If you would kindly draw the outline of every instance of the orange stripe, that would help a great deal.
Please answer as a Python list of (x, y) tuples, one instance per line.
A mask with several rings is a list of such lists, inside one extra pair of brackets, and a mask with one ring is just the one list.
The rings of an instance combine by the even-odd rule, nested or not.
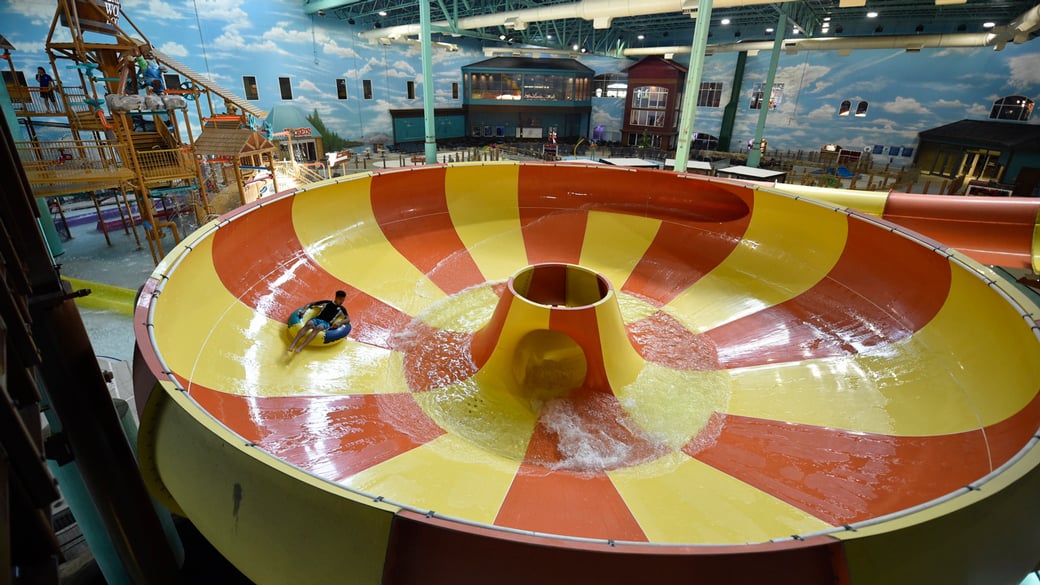
[(882, 228), (853, 219), (849, 224), (847, 245), (840, 259), (829, 275), (811, 289), (789, 301), (711, 330), (705, 333), (719, 349), (719, 362), (725, 369), (769, 363), (858, 354), (862, 350), (904, 339), (929, 322), (941, 308), (948, 294), (951, 278), (951, 268), (946, 258), (915, 242), (901, 237), (880, 237)]
[(597, 315), (595, 309), (586, 307), (582, 309), (560, 309), (550, 312), (550, 330), (565, 333), (581, 347), (585, 355), (587, 369), (584, 384), (587, 388), (599, 391), (612, 393), (605, 367)]
[(422, 322), (411, 325), (408, 335), (402, 337), (398, 350), (404, 352), (404, 369), (407, 383), (410, 390), (416, 392), (446, 387), (469, 378), (478, 371), (471, 357), (471, 334), (459, 332), (438, 330)]
[(371, 200), (374, 215), (384, 235), (394, 248), (447, 294), (453, 294), (472, 286), (483, 283), (485, 279), (463, 242), (456, 232), (449, 213), (445, 191), (445, 167), (425, 169), (421, 172), (402, 171), (377, 174), (371, 182)]
[(674, 317), (660, 310), (651, 315), (627, 325), (629, 341), (644, 360), (659, 365), (674, 369), (694, 371), (713, 371), (721, 369), (718, 359), (718, 351), (711, 339), (704, 335), (697, 335), (688, 329)]
[(563, 179), (569, 173), (563, 173), (551, 166), (523, 165), (518, 178), (518, 195), (519, 217), (529, 264), (553, 262), (579, 263), (587, 222), (587, 212), (582, 209), (591, 202), (587, 195), (575, 192), (573, 182)]
[[(621, 289), (648, 298), (663, 305), (668, 303), (728, 257), (740, 242), (749, 225), (751, 214), (747, 212), (753, 200), (751, 193), (745, 189), (730, 196), (737, 203), (731, 203), (729, 207), (742, 206), (730, 210), (723, 223), (711, 223), (679, 222), (673, 217), (662, 223), (660, 230)], [(685, 194), (689, 200), (684, 205), (707, 207), (723, 196), (718, 191), (691, 183), (696, 189)]]
[[(202, 407), (220, 420), (233, 431), (271, 455), (330, 481), (339, 481), (435, 439), (445, 433), (419, 407), (409, 393), (297, 397), (246, 397), (228, 394), (193, 385), (190, 394)], [(381, 415), (387, 412), (399, 413), (400, 417), (392, 421)], [(406, 421), (408, 428), (401, 428)]]
[(835, 526), (871, 519), (918, 505), (960, 489), (991, 471), (985, 434), (979, 430), (941, 436), (901, 437), (866, 433), (723, 414), (723, 428), (713, 444), (697, 453), (694, 440), (686, 450), (689, 455)]
[(1007, 198), (999, 197), (937, 197), (929, 195), (901, 193), (891, 193), (886, 201), (883, 217), (903, 227), (922, 233), (948, 246), (962, 251), (981, 263), (1032, 268), (1032, 250), (1040, 202), (1036, 198), (1024, 197)]
[(584, 475), (558, 471), (546, 476), (544, 469), (522, 465), (495, 521), (496, 525), (515, 529), (590, 538), (611, 539), (639, 542), (648, 541), (626, 504), (608, 478), (604, 474)]
[[(301, 304), (322, 298), (331, 298), (335, 290), (343, 288), (348, 294), (345, 304), (353, 317), (351, 339), (376, 346), (391, 348), (395, 333), (401, 331), (411, 320), (410, 316), (334, 277), (305, 252), (296, 234), (292, 221), (292, 196), (266, 202), (264, 206), (245, 215), (239, 214), (230, 217), (231, 221), (217, 230), (213, 237), (212, 260), (215, 271), (229, 293), (253, 310), (275, 320), (284, 320)], [(291, 270), (292, 278), (281, 280)]]

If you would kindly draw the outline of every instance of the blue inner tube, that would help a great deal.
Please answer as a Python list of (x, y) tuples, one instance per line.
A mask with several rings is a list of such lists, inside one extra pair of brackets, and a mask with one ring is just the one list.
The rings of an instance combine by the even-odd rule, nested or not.
[[(289, 316), (287, 323), (287, 332), (288, 338), (291, 342), (306, 322), (317, 315), (319, 310), (315, 308), (308, 309), (306, 304), (294, 310)], [(320, 331), (308, 346), (322, 346), (334, 344), (346, 338), (352, 329), (352, 325), (349, 323), (343, 326), (329, 329), (324, 331)], [(303, 317), (298, 316), (303, 311)]]

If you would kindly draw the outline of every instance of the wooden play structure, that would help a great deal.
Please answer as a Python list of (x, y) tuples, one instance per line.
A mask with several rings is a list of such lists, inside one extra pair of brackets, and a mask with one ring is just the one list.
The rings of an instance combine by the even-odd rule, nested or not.
[[(273, 145), (254, 130), (265, 112), (153, 47), (119, 4), (93, 0), (58, 0), (46, 46), (51, 75), (57, 86), (57, 113), (51, 111), (39, 89), (24, 83), (24, 73), (15, 71), (8, 57), (9, 73), (4, 75), (14, 111), (30, 140), (16, 144), (34, 196), (56, 203), (60, 213), (62, 197), (90, 196), (107, 239), (109, 229), (100, 212), (103, 202), (117, 201), (123, 230), (132, 230), (139, 245), (142, 230), (156, 264), (165, 254), (161, 238), (170, 229), (176, 242), (181, 238), (170, 214), (191, 212), (197, 225), (228, 210), (211, 207), (214, 183), (206, 181), (202, 169), (214, 166), (212, 147), (200, 152), (198, 145), (226, 144), (226, 132), (235, 131), (234, 152), (220, 152), (232, 169), (232, 177), (240, 186), (265, 167), (274, 175)], [(68, 126), (69, 137), (58, 142), (37, 139), (37, 126)], [(68, 28), (69, 34), (60, 33), (59, 27)]]

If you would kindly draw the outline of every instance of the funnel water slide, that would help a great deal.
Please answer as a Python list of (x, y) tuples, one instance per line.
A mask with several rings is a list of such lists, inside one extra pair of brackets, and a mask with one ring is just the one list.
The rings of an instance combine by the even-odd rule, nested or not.
[[(1040, 312), (1032, 298), (960, 252), (882, 218), (895, 193), (861, 212), (768, 186), (665, 172), (569, 164), (503, 163), (440, 165), (368, 173), (260, 200), (205, 226), (184, 240), (156, 269), (137, 301), (138, 390), (142, 413), (141, 465), (153, 493), (196, 525), (241, 570), (257, 583), (688, 583), (692, 574), (708, 583), (918, 583), (948, 577), (958, 582), (1015, 583), (1035, 565), (1040, 451), (1035, 446), (1040, 419)], [(286, 319), (296, 307), (345, 289), (353, 328), (347, 340), (287, 357)], [(1014, 243), (1011, 257), (1029, 256), (1030, 244)]]

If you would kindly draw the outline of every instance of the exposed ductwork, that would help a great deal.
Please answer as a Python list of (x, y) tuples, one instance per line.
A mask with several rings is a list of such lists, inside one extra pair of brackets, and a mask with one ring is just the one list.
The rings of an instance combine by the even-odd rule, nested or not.
[[(994, 43), (996, 35), (991, 33), (963, 33), (942, 35), (900, 35), (877, 37), (836, 37), (784, 39), (782, 48), (789, 53), (795, 53), (799, 51), (873, 49), (904, 49), (912, 51), (928, 48), (947, 47), (945, 48), (985, 47)], [(754, 41), (711, 45), (707, 47), (707, 54), (738, 52), (772, 51), (774, 41)], [(628, 57), (637, 56), (675, 54), (685, 54), (691, 52), (691, 46), (666, 46), (624, 49), (623, 55)]]
[[(610, 27), (612, 18), (668, 13), (695, 13), (698, 4), (696, 0), (584, 0), (576, 3), (555, 5), (460, 18), (455, 24), (445, 21), (432, 23), (433, 28), (448, 28), (465, 30), (501, 26), (522, 30), (528, 23), (567, 19), (581, 19), (593, 21), (595, 28), (605, 29)], [(420, 24), (413, 24), (388, 27), (361, 32), (358, 36), (374, 41), (379, 38), (394, 38), (420, 34)], [(713, 8), (724, 8), (777, 3), (769, 0), (714, 0)], [(787, 3), (793, 0), (780, 0)]]
[(996, 27), (993, 32), (997, 36), (993, 43), (998, 51), (1002, 49), (1008, 40), (1016, 44), (1021, 44), (1029, 40), (1034, 32), (1040, 29), (1040, 3), (1013, 20), (1006, 26)]
[[(1008, 25), (994, 28), (993, 32), (925, 35), (901, 35), (865, 37), (792, 38), (783, 40), (783, 49), (789, 53), (795, 53), (799, 51), (824, 50), (850, 51), (854, 49), (904, 49), (908, 51), (916, 51), (926, 48), (968, 48), (993, 46), (995, 50), (1002, 50), (1008, 41), (1020, 44), (1030, 40), (1032, 33), (1040, 29), (1040, 3), (1015, 19)], [(707, 53), (771, 51), (775, 41), (759, 41), (709, 45)], [(633, 48), (625, 49), (622, 54), (629, 57), (638, 56), (683, 54), (691, 52), (691, 46), (661, 46), (659, 47)]]
[[(502, 26), (516, 30), (523, 30), (529, 23), (555, 20), (580, 18), (593, 21), (596, 28), (609, 28), (612, 18), (677, 12), (696, 13), (698, 0), (584, 0), (576, 3), (563, 4), (460, 18), (455, 24), (445, 21), (433, 23), (432, 27), (465, 30)], [(1040, 3), (1004, 26), (995, 27), (992, 32), (925, 35), (901, 35), (870, 37), (794, 38), (784, 40), (784, 49), (790, 53), (805, 50), (902, 49), (916, 51), (925, 48), (964, 48), (992, 46), (997, 50), (1002, 50), (1008, 41), (1019, 44), (1031, 39), (1034, 32), (1040, 29)], [(374, 42), (380, 39), (396, 39), (421, 33), (418, 23), (364, 31), (358, 35)], [(708, 46), (708, 53), (772, 50), (773, 41), (719, 44)], [(687, 45), (637, 48), (629, 48), (622, 51), (624, 56), (688, 54), (692, 48)], [(767, 0), (714, 0), (713, 8), (723, 8), (774, 3)]]

